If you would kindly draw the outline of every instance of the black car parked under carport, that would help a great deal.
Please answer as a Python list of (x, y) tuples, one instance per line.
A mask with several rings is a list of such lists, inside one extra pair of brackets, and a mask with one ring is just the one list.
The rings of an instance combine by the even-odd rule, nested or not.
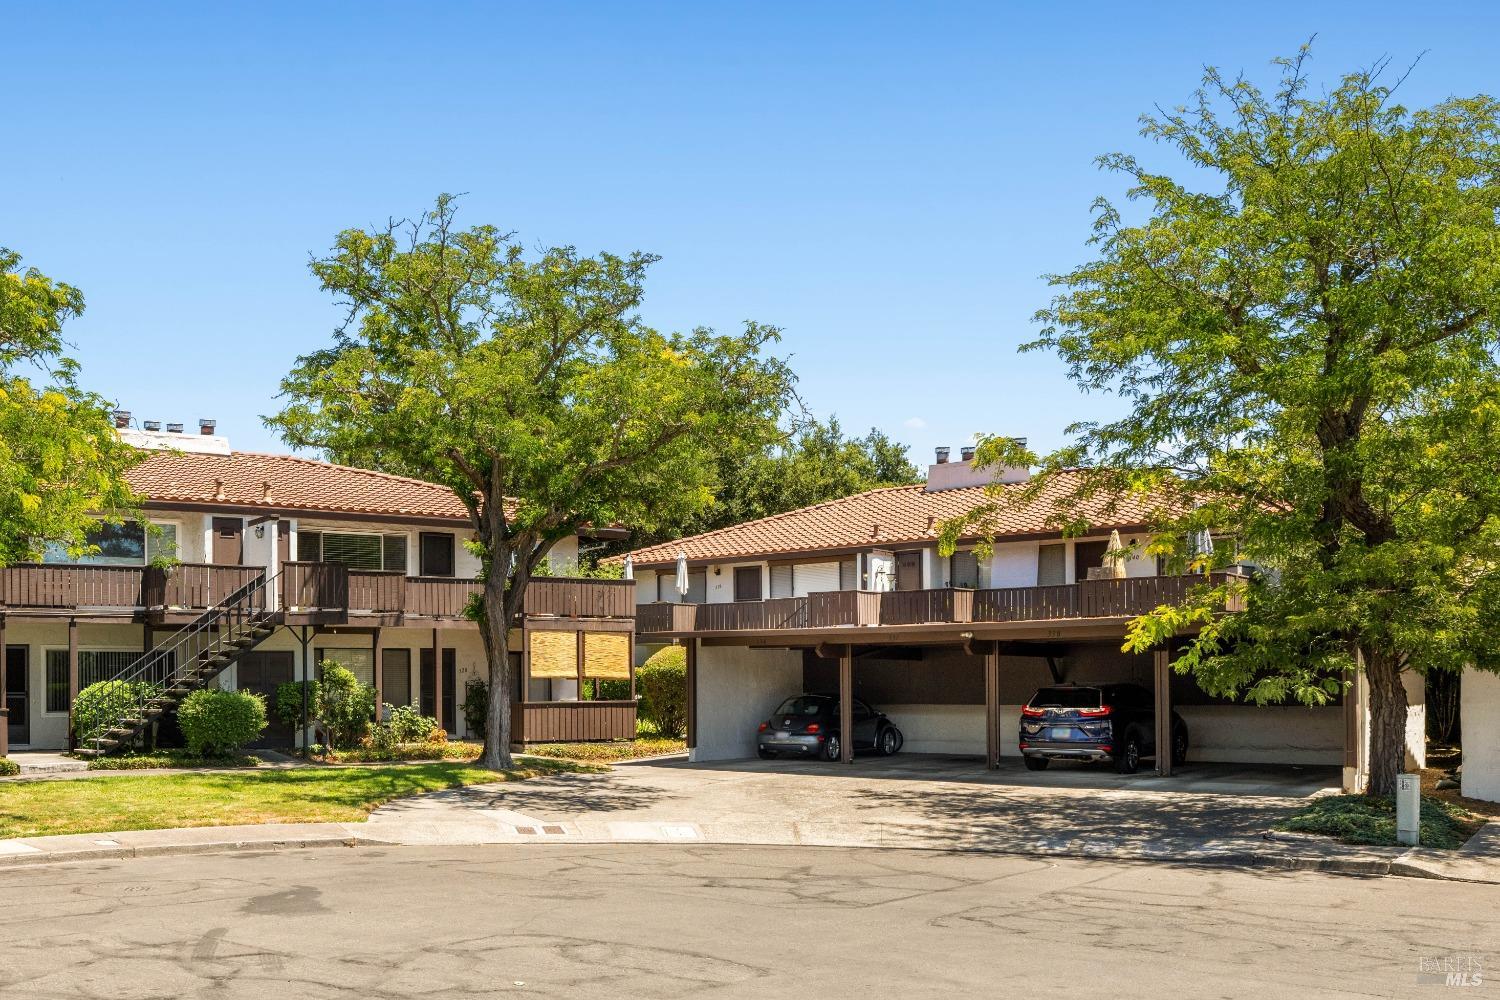
[[(837, 696), (828, 694), (805, 694), (786, 699), (769, 718), (759, 724), (757, 736), (758, 755), (765, 760), (789, 753), (806, 757), (819, 756), (828, 761), (838, 761), (841, 755), (840, 708)], [(900, 731), (884, 714), (855, 698), (852, 705), (854, 750), (875, 749), (887, 757), (899, 751), (904, 740)]]

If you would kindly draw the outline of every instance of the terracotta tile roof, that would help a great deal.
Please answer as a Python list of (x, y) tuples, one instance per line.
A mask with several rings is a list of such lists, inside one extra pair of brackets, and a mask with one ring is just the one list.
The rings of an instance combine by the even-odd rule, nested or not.
[(149, 501), (168, 503), (219, 504), (274, 510), (300, 510), (403, 517), (467, 520), (465, 508), (451, 488), (415, 479), (292, 456), (239, 452), (227, 454), (151, 451), (145, 461), (131, 470), (127, 477), (132, 487)]
[[(936, 523), (968, 513), (992, 500), (981, 485), (928, 492), (920, 485), (882, 488), (721, 529), (636, 550), (633, 554), (636, 567), (673, 564), (680, 549), (691, 562), (784, 556), (828, 550), (843, 550), (935, 541)], [(1058, 477), (1044, 495), (1028, 506), (1003, 509), (996, 519), (997, 536), (1053, 533), (1054, 498), (1062, 495), (1071, 485), (1067, 477)], [(1137, 527), (1150, 519), (1149, 503), (1123, 500), (1107, 520), (1100, 517), (1108, 505), (1102, 499), (1082, 513), (1098, 518), (1094, 528)]]

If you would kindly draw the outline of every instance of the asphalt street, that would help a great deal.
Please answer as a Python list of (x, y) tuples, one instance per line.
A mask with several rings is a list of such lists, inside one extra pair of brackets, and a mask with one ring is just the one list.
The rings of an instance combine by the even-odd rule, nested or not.
[[(540, 996), (544, 997), (939, 996), (1195, 997), (1452, 996), (1455, 990), (1431, 979), (1433, 961), (1469, 960), (1500, 974), (1500, 887), (1450, 882), (931, 852), (833, 848), (561, 844), (456, 848), (324, 849), (73, 863), (13, 869), (0, 875), (4, 946), (0, 953), (0, 998), (263, 998)], [(1500, 992), (1499, 981), (1460, 992), (1462, 996)]]

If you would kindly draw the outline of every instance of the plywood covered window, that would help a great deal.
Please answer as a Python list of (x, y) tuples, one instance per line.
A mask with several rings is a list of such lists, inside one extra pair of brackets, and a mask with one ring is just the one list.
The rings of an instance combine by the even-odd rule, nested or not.
[(583, 637), (584, 651), (584, 673), (586, 677), (600, 679), (629, 679), (631, 663), (630, 641), (627, 633), (586, 632)]
[(529, 632), (529, 650), (530, 656), (529, 673), (532, 678), (567, 678), (576, 679), (578, 671), (578, 650), (576, 633), (572, 632), (537, 630)]

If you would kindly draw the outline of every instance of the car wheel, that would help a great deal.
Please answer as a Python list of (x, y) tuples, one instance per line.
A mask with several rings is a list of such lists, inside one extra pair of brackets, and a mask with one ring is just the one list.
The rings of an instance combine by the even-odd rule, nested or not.
[(762, 759), (766, 760), (775, 759), (777, 756), (776, 752), (762, 748), (758, 750), (758, 756)]
[(883, 756), (891, 756), (897, 753), (901, 742), (899, 733), (894, 726), (887, 726), (881, 733), (878, 739), (878, 749)]
[(1175, 767), (1185, 764), (1188, 750), (1188, 737), (1185, 729), (1179, 729), (1173, 733), (1172, 750), (1172, 762)]
[(1114, 759), (1117, 772), (1123, 774), (1133, 774), (1137, 772), (1141, 757), (1141, 743), (1139, 737), (1133, 733), (1126, 736), (1123, 745), (1116, 754)]
[(841, 760), (841, 747), (838, 735), (828, 735), (824, 743), (823, 752), (824, 759), (831, 762), (835, 762)]
[(1041, 771), (1046, 770), (1051, 761), (1046, 757), (1024, 756), (1024, 761), (1026, 769), (1030, 771)]
[(904, 734), (899, 729), (892, 727), (896, 734), (897, 741), (896, 752), (900, 752), (904, 746)]

